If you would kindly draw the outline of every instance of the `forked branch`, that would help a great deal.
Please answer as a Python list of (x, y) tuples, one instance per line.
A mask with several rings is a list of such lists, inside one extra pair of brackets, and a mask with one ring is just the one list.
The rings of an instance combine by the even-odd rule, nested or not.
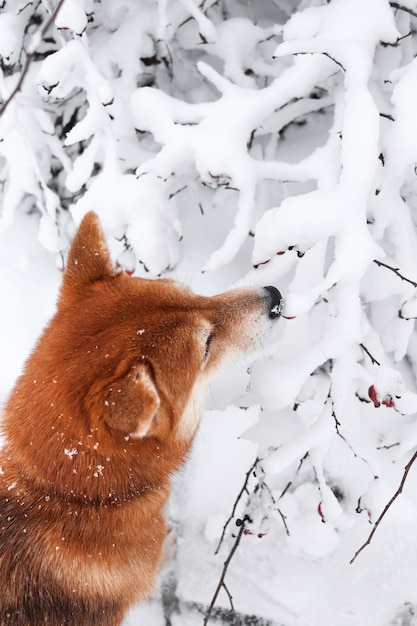
[[(208, 623), (210, 618), (218, 596), (221, 589), (225, 587), (225, 589), (230, 601), (231, 598), (230, 593), (227, 588), (225, 584), (225, 579), (229, 566), (238, 547), (245, 529), (245, 518), (236, 520), (236, 524), (239, 528), (238, 532), (235, 539), (234, 543), (230, 552), (224, 563), (223, 569), (216, 589), (211, 602), (204, 619), (203, 626), (206, 626)], [(232, 608), (233, 610), (233, 603)]]
[(367, 354), (371, 361), (373, 365), (377, 365), (380, 366), (381, 364), (370, 352), (366, 346), (362, 343), (359, 344), (359, 345), (363, 351)]
[(237, 496), (230, 515), (226, 521), (224, 525), (222, 533), (218, 544), (214, 554), (218, 554), (220, 548), (223, 542), (228, 526), (231, 521), (235, 516), (238, 504), (244, 493), (248, 494), (248, 483), (250, 478), (260, 460), (257, 456), (253, 463), (248, 470), (245, 476), (245, 479), (242, 488)]

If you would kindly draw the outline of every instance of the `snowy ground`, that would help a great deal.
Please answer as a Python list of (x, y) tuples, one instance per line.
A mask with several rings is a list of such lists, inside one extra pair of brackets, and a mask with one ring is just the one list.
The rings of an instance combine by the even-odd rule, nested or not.
[[(417, 467), (411, 470), (404, 492), (379, 528), (372, 543), (352, 566), (348, 562), (371, 530), (365, 513), (355, 517), (343, 515), (335, 525), (324, 524), (312, 505), (317, 497), (315, 488), (307, 483), (299, 488), (300, 514), (290, 529), (291, 535), (288, 539), (278, 518), (264, 538), (243, 537), (227, 575), (227, 585), (242, 624), (266, 624), (286, 626), (411, 626), (417, 623), (417, 543), (415, 537), (417, 498), (414, 487), (417, 476)], [(233, 541), (230, 534), (218, 555), (214, 556), (219, 533), (229, 513), (257, 450), (248, 433), (239, 439), (257, 420), (257, 408), (220, 410), (225, 391), (219, 386), (207, 403), (212, 407), (205, 413), (201, 430), (186, 468), (176, 477), (170, 515), (178, 531), (177, 550), (173, 562), (161, 576), (153, 598), (132, 610), (125, 622), (126, 626), (141, 624), (153, 626), (197, 626), (203, 623), (203, 612), (209, 604), (220, 576), (224, 560), (230, 551)], [(56, 268), (54, 256), (41, 248), (36, 239), (36, 217), (20, 216), (10, 230), (0, 236), (0, 286), (3, 294), (0, 312), (1, 345), (0, 352), (0, 399), (4, 401), (40, 330), (52, 312), (61, 274)], [(226, 594), (221, 592), (212, 623), (235, 623)], [(242, 365), (227, 378), (239, 387), (246, 375)], [(392, 478), (392, 493), (397, 487), (401, 473), (399, 468)], [(190, 279), (191, 268), (179, 269), (180, 278)], [(253, 615), (262, 616), (265, 621), (250, 619)], [(207, 280), (200, 289), (211, 290)]]

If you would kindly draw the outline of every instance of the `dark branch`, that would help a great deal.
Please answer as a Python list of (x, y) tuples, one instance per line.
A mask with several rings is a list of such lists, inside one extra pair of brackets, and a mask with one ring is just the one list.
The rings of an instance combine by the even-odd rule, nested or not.
[(258, 457), (257, 457), (245, 475), (245, 479), (242, 487), (234, 503), (231, 514), (224, 524), (223, 530), (217, 547), (214, 554), (217, 555), (224, 539), (226, 532), (227, 528), (229, 524), (235, 516), (238, 504), (244, 493), (248, 493), (247, 488), (250, 477), (260, 460)]
[[(304, 462), (310, 454), (307, 451), (303, 458), (301, 458), (298, 466), (294, 474), (295, 477), (299, 473)], [(282, 499), (287, 492), (291, 487), (294, 479), (291, 479), (287, 484), (281, 493), (278, 499)]]
[(394, 43), (381, 41), (381, 45), (383, 47), (398, 47), (404, 39), (409, 37), (413, 35), (413, 31), (411, 31), (406, 34), (402, 36), (397, 38), (397, 39)]
[(294, 56), (300, 55), (315, 54), (322, 54), (327, 57), (331, 60), (342, 69), (342, 71), (346, 73), (346, 70), (344, 66), (337, 60), (328, 53), (323, 51), (319, 51), (317, 52), (298, 52), (294, 53)]
[[(347, 446), (350, 450), (355, 458), (362, 460), (369, 468), (370, 466), (369, 461), (364, 457), (357, 453), (352, 445), (346, 438), (343, 434), (340, 429), (341, 424), (337, 418), (334, 408), (332, 411), (332, 415), (334, 419), (336, 432), (337, 434)], [(377, 476), (374, 477), (377, 478)]]
[(373, 262), (380, 267), (383, 267), (393, 272), (402, 280), (407, 282), (411, 284), (416, 288), (417, 288), (417, 282), (414, 281), (406, 277), (400, 273), (399, 269), (384, 263), (378, 260), (374, 259)]
[(342, 71), (346, 73), (346, 70), (344, 66), (337, 60), (328, 53), (324, 52), (323, 54), (331, 60), (342, 69)]
[[(225, 586), (225, 579), (227, 572), (229, 566), (238, 547), (245, 529), (245, 519), (242, 520), (238, 519), (235, 524), (239, 526), (239, 530), (236, 537), (235, 541), (229, 554), (227, 558), (224, 563), (223, 569), (216, 589), (204, 619), (203, 626), (207, 625), (211, 615), (218, 596), (221, 588)], [(227, 591), (229, 598), (230, 600), (230, 595)]]
[(381, 365), (379, 361), (374, 357), (363, 343), (360, 343), (359, 345), (362, 349), (369, 357), (373, 365), (377, 365), (379, 366)]
[(390, 114), (380, 112), (380, 117), (387, 119), (391, 121), (395, 121), (395, 118)]
[(277, 509), (276, 509), (280, 516), (283, 523), (286, 534), (289, 538), (290, 535), (290, 532), (286, 521), (287, 519), (287, 518), (278, 507)]
[(375, 533), (382, 520), (390, 508), (397, 498), (402, 492), (406, 480), (409, 472), (413, 464), (417, 458), (417, 450), (408, 463), (405, 467), (404, 471), (399, 487), (385, 507), (384, 509), (376, 521), (372, 530), (367, 539), (364, 543), (356, 552), (350, 562), (351, 565), (360, 553), (364, 550), (364, 548), (370, 544)]

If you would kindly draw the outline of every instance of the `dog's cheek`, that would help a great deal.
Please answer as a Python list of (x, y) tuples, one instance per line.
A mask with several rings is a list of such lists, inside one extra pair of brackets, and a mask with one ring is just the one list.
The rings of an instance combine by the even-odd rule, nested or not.
[(258, 316), (251, 315), (244, 318), (232, 319), (228, 324), (224, 324), (222, 331), (217, 338), (217, 342), (213, 347), (212, 357), (209, 369), (221, 369), (238, 360), (247, 352), (253, 350), (256, 346), (259, 335), (259, 331)]
[(184, 408), (176, 425), (176, 435), (178, 439), (185, 441), (190, 441), (193, 437), (199, 425), (203, 409), (206, 392), (210, 379), (210, 374), (206, 372), (197, 377)]
[(104, 419), (110, 427), (134, 438), (143, 438), (148, 434), (152, 427), (156, 415), (160, 406), (160, 400), (159, 395), (146, 366), (140, 364), (132, 367), (128, 374), (123, 378), (110, 385), (105, 401)]

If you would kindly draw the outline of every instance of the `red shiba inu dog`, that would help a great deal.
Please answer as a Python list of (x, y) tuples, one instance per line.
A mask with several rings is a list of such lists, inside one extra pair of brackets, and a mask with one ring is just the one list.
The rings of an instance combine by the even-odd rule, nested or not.
[(84, 217), (70, 251), (56, 312), (40, 339), (6, 405), (2, 423), (5, 444), (0, 454), (0, 624), (18, 626), (117, 626), (130, 606), (150, 594), (167, 529), (161, 512), (169, 494), (171, 473), (181, 465), (190, 447), (199, 422), (205, 389), (215, 371), (254, 346), (280, 315), (281, 297), (276, 288), (238, 289), (213, 297), (198, 296), (172, 280), (148, 280), (130, 277), (113, 269), (97, 216), (91, 212)]

